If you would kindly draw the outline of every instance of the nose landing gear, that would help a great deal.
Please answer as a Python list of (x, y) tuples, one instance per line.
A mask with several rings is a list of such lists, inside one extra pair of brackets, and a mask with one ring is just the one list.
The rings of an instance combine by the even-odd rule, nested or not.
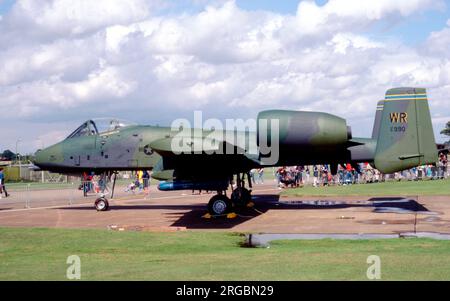
[[(96, 210), (100, 212), (101, 211), (108, 211), (109, 209), (109, 203), (106, 197), (102, 191), (99, 198), (97, 198), (94, 204)], [(108, 178), (110, 181), (112, 177), (114, 177), (112, 185), (111, 194), (111, 199), (115, 198), (114, 197), (114, 192), (116, 183), (117, 173), (118, 172), (113, 172), (108, 177), (105, 172), (103, 175), (104, 181), (108, 182)], [(107, 186), (107, 183), (105, 183), (105, 186)]]

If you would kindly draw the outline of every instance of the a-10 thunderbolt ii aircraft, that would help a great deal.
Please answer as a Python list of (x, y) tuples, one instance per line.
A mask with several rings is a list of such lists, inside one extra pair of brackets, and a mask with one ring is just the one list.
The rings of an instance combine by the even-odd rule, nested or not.
[[(211, 215), (221, 215), (229, 213), (235, 207), (247, 205), (251, 200), (251, 191), (244, 186), (252, 186), (248, 176), (251, 169), (278, 166), (329, 164), (334, 174), (339, 163), (352, 163), (369, 162), (382, 173), (392, 173), (425, 164), (436, 164), (437, 154), (426, 92), (424, 88), (395, 88), (387, 91), (384, 100), (378, 103), (372, 138), (353, 138), (345, 119), (327, 113), (283, 110), (270, 110), (259, 113), (256, 121), (257, 131), (216, 129), (212, 128), (205, 130), (198, 128), (146, 126), (134, 125), (112, 120), (105, 129), (100, 129), (100, 123), (92, 119), (84, 123), (63, 141), (36, 153), (35, 164), (43, 170), (69, 174), (80, 174), (86, 172), (114, 174), (119, 171), (142, 170), (153, 170), (152, 177), (161, 181), (158, 188), (164, 191), (170, 190), (199, 189), (219, 192), (209, 200), (208, 208)], [(103, 196), (96, 199), (95, 206), (98, 211), (109, 210), (107, 198)], [(233, 180), (235, 184), (231, 194), (227, 196), (226, 191)]]

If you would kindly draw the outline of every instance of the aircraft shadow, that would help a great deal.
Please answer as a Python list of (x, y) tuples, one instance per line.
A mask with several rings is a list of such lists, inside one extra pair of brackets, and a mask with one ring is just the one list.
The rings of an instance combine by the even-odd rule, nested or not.
[(287, 202), (280, 200), (279, 195), (259, 195), (254, 198), (255, 208), (245, 208), (239, 211), (238, 217), (234, 219), (227, 219), (224, 217), (217, 218), (210, 220), (198, 219), (201, 213), (197, 210), (193, 210), (189, 212), (180, 214), (177, 213), (169, 214), (178, 217), (178, 220), (171, 225), (175, 227), (185, 227), (188, 229), (228, 229), (245, 222), (265, 213), (269, 210), (319, 210), (341, 209), (355, 207), (366, 207), (373, 208), (373, 212), (386, 213), (386, 212), (395, 213), (403, 213), (428, 212), (428, 209), (423, 206), (413, 199), (407, 198), (374, 198), (363, 201), (359, 203), (347, 203), (344, 201), (322, 201), (318, 200), (306, 201), (291, 201)]
[[(205, 205), (154, 205), (148, 204), (150, 205), (110, 205), (110, 210), (139, 210), (187, 210), (195, 208), (197, 209), (205, 210)], [(93, 205), (86, 206), (86, 205), (81, 206), (73, 205), (73, 207), (66, 207), (54, 208), (52, 209), (75, 210), (83, 210), (90, 211), (95, 210)]]
[[(403, 213), (428, 212), (427, 208), (420, 204), (413, 198), (379, 197), (353, 202), (325, 200), (320, 200), (320, 197), (311, 197), (311, 200), (298, 200), (293, 199), (285, 200), (280, 200), (280, 196), (276, 194), (268, 194), (264, 195), (255, 195), (253, 200), (256, 205), (252, 208), (243, 208), (237, 211), (238, 217), (231, 219), (225, 217), (217, 217), (209, 219), (201, 218), (206, 212), (205, 205), (201, 204), (197, 205), (163, 205), (159, 204), (137, 205), (110, 205), (111, 211), (132, 210), (173, 210), (174, 212), (164, 213), (164, 216), (176, 221), (170, 226), (177, 227), (184, 227), (188, 229), (229, 229), (246, 222), (265, 213), (270, 210), (321, 210), (340, 209), (356, 207), (366, 207), (373, 208), (373, 212), (386, 213)], [(73, 207), (63, 207), (57, 209), (72, 210), (94, 210), (92, 206), (77, 206)], [(175, 212), (182, 210), (189, 212)]]

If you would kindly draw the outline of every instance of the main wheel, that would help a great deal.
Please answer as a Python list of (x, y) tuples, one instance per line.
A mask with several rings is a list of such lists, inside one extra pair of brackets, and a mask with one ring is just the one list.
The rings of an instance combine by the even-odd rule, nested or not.
[(107, 211), (109, 208), (109, 203), (106, 198), (105, 198), (101, 197), (103, 198), (98, 198), (95, 202), (95, 207), (97, 211)]
[(213, 197), (209, 200), (208, 206), (208, 210), (211, 215), (223, 215), (228, 213), (231, 212), (232, 206), (232, 204), (229, 198), (223, 195), (217, 195)]
[(251, 202), (251, 191), (243, 187), (239, 188), (237, 188), (232, 192), (231, 199), (233, 203), (239, 206), (245, 207), (249, 203)]

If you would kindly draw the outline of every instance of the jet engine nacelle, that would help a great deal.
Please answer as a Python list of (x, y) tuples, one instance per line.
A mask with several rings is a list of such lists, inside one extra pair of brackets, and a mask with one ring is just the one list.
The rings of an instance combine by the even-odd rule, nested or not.
[[(317, 112), (291, 111), (281, 110), (262, 111), (258, 116), (258, 146), (260, 146), (262, 137), (267, 137), (267, 143), (276, 142), (276, 138), (272, 136), (278, 132), (273, 128), (278, 122), (279, 128), (279, 143), (280, 149), (300, 150), (301, 149), (323, 149), (327, 147), (333, 147), (345, 145), (351, 137), (351, 129), (346, 125), (346, 120), (330, 114)], [(261, 125), (267, 122), (268, 128), (267, 134), (259, 132), (265, 128)]]

